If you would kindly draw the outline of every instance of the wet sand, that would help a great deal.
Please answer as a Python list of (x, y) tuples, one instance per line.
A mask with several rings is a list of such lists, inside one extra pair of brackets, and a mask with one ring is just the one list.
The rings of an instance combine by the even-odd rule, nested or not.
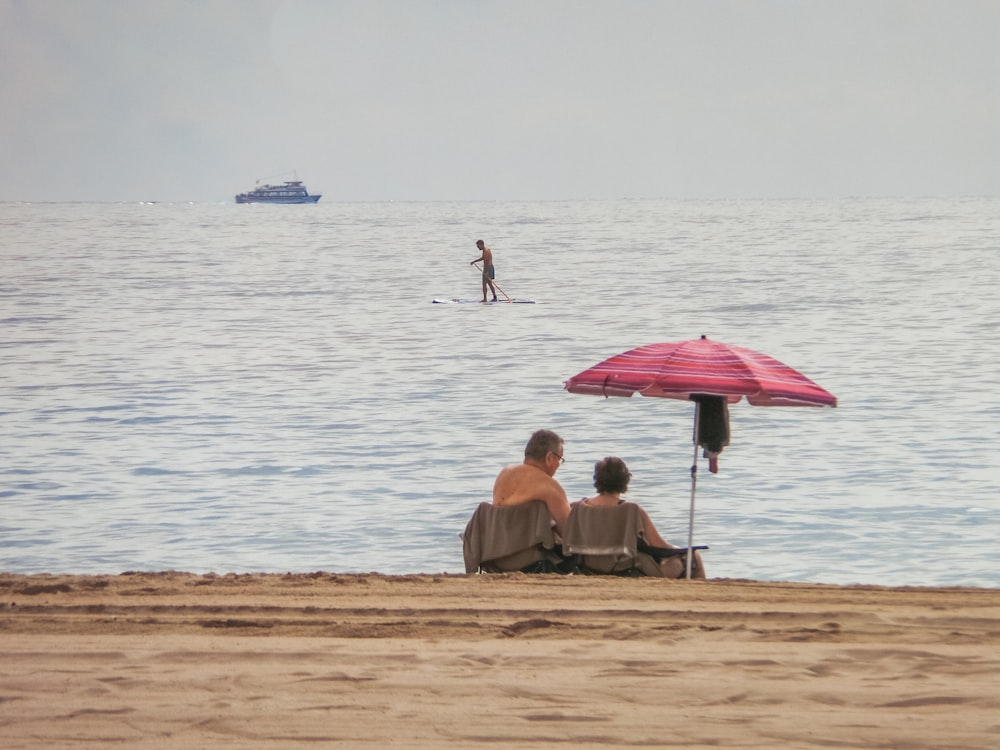
[(1000, 590), (963, 588), (887, 588), (713, 580), (699, 582), (555, 576), (407, 576), (312, 574), (199, 575), (167, 572), (96, 576), (0, 574), (0, 747), (8, 748), (376, 748), (594, 748), (598, 747), (771, 748), (1000, 748)]

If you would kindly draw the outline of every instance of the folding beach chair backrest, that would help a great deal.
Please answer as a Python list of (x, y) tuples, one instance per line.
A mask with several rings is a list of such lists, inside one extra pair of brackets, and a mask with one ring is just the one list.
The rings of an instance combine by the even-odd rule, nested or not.
[(496, 506), (486, 501), (480, 504), (469, 521), (463, 534), (463, 553), (466, 573), (485, 572), (513, 572), (537, 568), (539, 572), (547, 572), (545, 562), (560, 563), (563, 559), (555, 552), (556, 542), (553, 521), (544, 502), (533, 501), (515, 506)]
[(663, 577), (664, 573), (653, 557), (639, 550), (642, 523), (638, 505), (626, 502), (614, 507), (603, 507), (586, 505), (581, 501), (572, 505), (563, 540), (563, 553), (574, 556), (582, 572), (595, 574), (640, 575)]

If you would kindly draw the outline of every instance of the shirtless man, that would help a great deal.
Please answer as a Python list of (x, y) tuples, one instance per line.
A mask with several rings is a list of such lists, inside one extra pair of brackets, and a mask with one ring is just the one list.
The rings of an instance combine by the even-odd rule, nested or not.
[(545, 503), (556, 525), (557, 532), (564, 528), (570, 509), (566, 492), (553, 476), (563, 462), (564, 443), (562, 439), (554, 432), (542, 429), (532, 434), (525, 448), (523, 463), (508, 466), (502, 469), (496, 478), (493, 490), (493, 505), (506, 506), (518, 505), (537, 500)]
[(470, 266), (482, 260), (484, 264), (482, 271), (482, 285), (483, 297), (482, 302), (487, 302), (487, 285), (492, 292), (492, 301), (496, 302), (498, 300), (493, 281), (495, 274), (492, 251), (486, 246), (483, 240), (478, 240), (476, 244), (481, 253), (480, 257), (470, 262)]

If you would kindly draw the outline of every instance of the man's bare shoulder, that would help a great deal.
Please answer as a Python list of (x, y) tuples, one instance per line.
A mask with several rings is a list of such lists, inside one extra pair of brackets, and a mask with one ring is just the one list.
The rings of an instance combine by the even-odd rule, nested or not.
[(535, 500), (544, 500), (551, 491), (552, 486), (556, 484), (552, 478), (539, 468), (526, 464), (509, 465), (502, 469), (498, 475), (494, 485), (493, 496), (493, 502), (497, 505), (514, 505)]

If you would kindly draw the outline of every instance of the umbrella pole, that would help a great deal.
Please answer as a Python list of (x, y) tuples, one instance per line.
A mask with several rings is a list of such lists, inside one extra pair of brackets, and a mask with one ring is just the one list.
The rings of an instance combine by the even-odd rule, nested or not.
[(698, 456), (698, 439), (701, 404), (696, 401), (694, 423), (693, 441), (694, 445), (694, 450), (691, 471), (691, 486), (689, 520), (688, 547), (688, 551), (686, 557), (686, 579), (690, 580), (692, 572), (693, 549), (693, 535)]

